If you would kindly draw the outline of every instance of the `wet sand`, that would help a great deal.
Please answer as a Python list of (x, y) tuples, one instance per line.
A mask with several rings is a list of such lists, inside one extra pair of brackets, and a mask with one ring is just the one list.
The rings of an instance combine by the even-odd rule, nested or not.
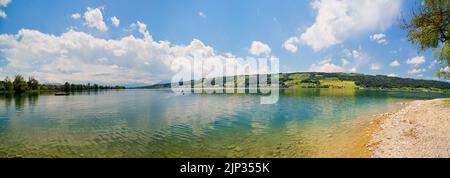
[(396, 112), (405, 106), (406, 103), (402, 102), (398, 102), (392, 107), (382, 112), (377, 111), (364, 113), (360, 118), (343, 123), (326, 130), (320, 131), (322, 136), (317, 137), (315, 145), (321, 145), (317, 147), (315, 152), (311, 153), (312, 157), (317, 158), (366, 158), (371, 157), (372, 151), (368, 148), (368, 144), (372, 139), (374, 134), (379, 130), (380, 126), (389, 114)]

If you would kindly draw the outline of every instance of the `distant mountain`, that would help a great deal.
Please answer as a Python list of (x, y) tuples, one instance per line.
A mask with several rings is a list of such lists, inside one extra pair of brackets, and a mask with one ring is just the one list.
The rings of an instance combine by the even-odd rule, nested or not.
[[(377, 76), (370, 75), (351, 73), (329, 73), (307, 72), (303, 72), (301, 73), (292, 73), (278, 74), (280, 75), (279, 79), (280, 87), (285, 88), (359, 88), (382, 89), (416, 90), (427, 91), (445, 91), (450, 92), (450, 83), (442, 81), (412, 79), (408, 78), (392, 77), (381, 75), (375, 75)], [(162, 89), (171, 87), (171, 83), (167, 83), (163, 84), (158, 84), (140, 87), (135, 87), (142, 89)], [(235, 82), (226, 84), (224, 85), (243, 86), (243, 82), (239, 84)], [(249, 86), (249, 76), (246, 75), (245, 86)], [(223, 77), (228, 79), (232, 79), (235, 77)], [(193, 82), (200, 83), (200, 80)]]

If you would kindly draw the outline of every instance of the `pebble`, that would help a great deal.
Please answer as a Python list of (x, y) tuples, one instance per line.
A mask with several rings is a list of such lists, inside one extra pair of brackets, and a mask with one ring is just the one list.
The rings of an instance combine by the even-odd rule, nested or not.
[[(372, 157), (397, 157), (401, 158), (418, 157), (429, 157), (433, 158), (442, 157), (450, 157), (450, 140), (446, 136), (450, 131), (450, 107), (444, 107), (440, 104), (435, 104), (442, 99), (437, 99), (435, 100), (424, 100), (411, 102), (408, 106), (395, 113), (390, 113), (391, 116), (381, 124), (382, 129), (374, 135), (370, 143), (374, 143), (379, 140), (380, 144), (376, 147), (368, 148), (369, 150), (373, 149), (373, 153)], [(413, 128), (417, 129), (415, 140), (401, 135)]]

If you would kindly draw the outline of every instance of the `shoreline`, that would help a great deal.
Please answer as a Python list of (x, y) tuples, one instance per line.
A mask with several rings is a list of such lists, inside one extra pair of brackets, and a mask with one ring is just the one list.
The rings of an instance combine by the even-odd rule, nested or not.
[(319, 145), (316, 151), (312, 153), (310, 157), (315, 158), (367, 158), (371, 157), (372, 153), (367, 147), (369, 142), (372, 138), (373, 134), (378, 131), (381, 124), (386, 116), (395, 112), (396, 112), (405, 106), (409, 101), (396, 101), (391, 107), (380, 110), (371, 110), (361, 113), (354, 119), (349, 120), (332, 127), (330, 131), (320, 137), (316, 138), (317, 145)]
[(402, 108), (394, 112), (382, 113), (380, 118), (375, 118), (377, 129), (372, 133), (371, 138), (368, 142), (366, 147), (371, 154), (369, 157), (378, 158), (431, 158), (450, 157), (450, 99), (445, 99), (423, 100), (418, 100), (406, 103)]

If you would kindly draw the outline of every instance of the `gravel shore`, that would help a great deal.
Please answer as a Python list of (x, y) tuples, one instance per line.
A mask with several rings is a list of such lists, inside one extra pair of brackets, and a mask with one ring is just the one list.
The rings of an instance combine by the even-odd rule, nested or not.
[(369, 142), (368, 149), (372, 151), (372, 157), (393, 158), (450, 158), (450, 104), (449, 99), (434, 99), (436, 100), (416, 101), (405, 104), (405, 107), (397, 112), (393, 113), (386, 113), (384, 120), (380, 125), (380, 129), (373, 136), (372, 140)]

